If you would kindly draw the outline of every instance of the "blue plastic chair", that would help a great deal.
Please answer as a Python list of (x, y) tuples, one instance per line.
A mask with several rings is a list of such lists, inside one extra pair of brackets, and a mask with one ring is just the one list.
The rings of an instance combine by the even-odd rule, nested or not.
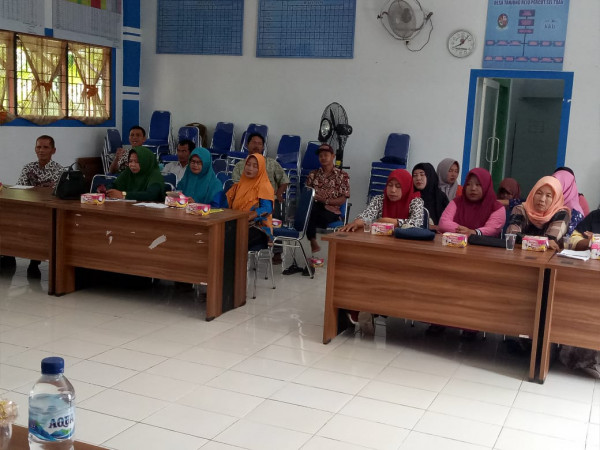
[(170, 111), (154, 111), (151, 118), (148, 136), (148, 138), (143, 145), (150, 149), (160, 158), (160, 154), (166, 154), (170, 153), (171, 116)]
[(96, 174), (92, 179), (92, 181), (90, 189), (90, 193), (96, 193), (97, 191), (98, 186), (103, 185), (108, 186), (113, 183), (116, 179), (118, 177), (108, 175)]
[(257, 133), (261, 135), (264, 139), (264, 150), (263, 154), (265, 155), (267, 154), (268, 138), (268, 127), (267, 125), (251, 123), (247, 128), (242, 137), (240, 148), (240, 151), (244, 151), (247, 153), (248, 149), (247, 148), (246, 136), (249, 136), (250, 134)]
[(296, 211), (293, 228), (287, 227), (274, 228), (273, 233), (274, 237), (273, 242), (273, 246), (278, 246), (284, 248), (288, 247), (293, 249), (293, 257), (295, 262), (295, 252), (298, 247), (302, 250), (305, 263), (311, 278), (314, 278), (314, 270), (308, 262), (307, 255), (302, 244), (302, 240), (304, 239), (308, 222), (314, 201), (314, 189), (308, 187), (304, 187), (301, 192), (298, 207)]
[(213, 171), (216, 173), (221, 172), (225, 172), (227, 169), (227, 161), (224, 159), (215, 159), (212, 163), (213, 167)]
[(231, 174), (226, 172), (219, 172), (217, 173), (216, 174), (217, 178), (223, 183), (224, 183), (229, 180), (231, 180)]
[(104, 173), (108, 175), (109, 171), (110, 165), (118, 148), (122, 147), (122, 141), (120, 133), (117, 129), (107, 129), (105, 138), (104, 143), (102, 158)]
[[(167, 174), (163, 174), (163, 178), (165, 182), (165, 183), (169, 183), (170, 185), (175, 186), (177, 185), (177, 178), (175, 174), (173, 173), (169, 173)], [(174, 188), (170, 190), (175, 190), (175, 188)]]
[(213, 156), (213, 159), (218, 158), (225, 157), (228, 152), (234, 149), (234, 124), (229, 122), (218, 122), (214, 131), (210, 147), (210, 151)]
[(401, 168), (405, 169), (407, 164), (410, 145), (410, 136), (407, 134), (391, 133), (388, 138), (384, 152), (384, 157), (378, 162), (373, 162), (371, 166), (367, 202), (371, 200), (373, 196), (382, 194), (385, 188), (389, 174), (394, 170)]
[(321, 143), (317, 141), (308, 142), (301, 162), (300, 179), (300, 185), (304, 186), (306, 179), (310, 172), (317, 169), (321, 167), (318, 156), (316, 153), (317, 149), (320, 147)]
[[(184, 140), (189, 140), (194, 143), (195, 147), (199, 146), (200, 139), (199, 130), (197, 127), (188, 126), (184, 126), (179, 128), (178, 135), (178, 144)], [(161, 155), (160, 161), (164, 163), (165, 162), (174, 162), (178, 160), (177, 153), (170, 153), (168, 154)]]

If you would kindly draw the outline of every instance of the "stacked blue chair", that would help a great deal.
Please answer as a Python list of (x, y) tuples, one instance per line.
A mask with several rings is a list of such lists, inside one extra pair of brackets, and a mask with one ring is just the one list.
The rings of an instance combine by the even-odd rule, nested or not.
[(152, 115), (147, 139), (144, 144), (144, 145), (155, 153), (159, 159), (162, 154), (170, 154), (171, 118), (171, 113), (168, 111), (154, 111)]
[(213, 171), (216, 173), (221, 172), (225, 172), (227, 169), (227, 161), (224, 159), (215, 159), (212, 163), (213, 167)]
[(369, 201), (372, 197), (383, 193), (389, 175), (393, 170), (406, 167), (408, 160), (410, 144), (410, 136), (407, 134), (391, 133), (388, 137), (384, 153), (384, 157), (378, 162), (372, 162), (371, 169), (367, 201)]
[(115, 155), (118, 148), (122, 147), (122, 141), (120, 133), (117, 129), (107, 129), (103, 148), (102, 158), (104, 173), (108, 175), (109, 171), (110, 165)]
[(93, 177), (90, 190), (90, 193), (96, 193), (97, 189), (100, 185), (104, 185), (106, 187), (112, 184), (117, 178), (116, 176), (98, 174)]
[(301, 162), (300, 173), (300, 186), (304, 186), (307, 178), (310, 172), (317, 169), (321, 167), (320, 165), (319, 158), (316, 152), (319, 147), (321, 143), (317, 141), (311, 141), (307, 143), (306, 149)]
[(171, 191), (175, 190), (177, 183), (177, 179), (175, 174), (173, 173), (166, 173), (168, 174), (163, 174), (163, 178), (165, 183), (165, 187), (167, 188)]
[(226, 172), (217, 172), (216, 175), (217, 179), (223, 183), (231, 179), (231, 174)]
[(225, 158), (228, 152), (232, 151), (234, 148), (234, 124), (229, 122), (218, 122), (215, 128), (210, 147), (210, 151), (213, 157), (213, 160), (219, 158)]
[[(189, 140), (195, 143), (195, 148), (199, 146), (200, 139), (199, 130), (197, 127), (189, 126), (180, 127), (178, 134), (178, 138), (177, 142), (178, 144), (184, 140)], [(171, 153), (162, 155), (161, 158), (161, 162), (171, 162), (179, 160), (175, 151)], [(172, 149), (176, 151), (176, 148)]]
[(291, 181), (285, 194), (285, 205), (286, 219), (291, 205), (294, 204), (297, 198), (297, 191), (299, 186), (300, 176), (299, 178), (300, 170), (299, 166), (300, 158), (300, 152), (301, 140), (300, 136), (294, 135), (283, 135), (280, 140), (278, 147), (276, 160), (282, 167), (284, 171)]
[(240, 151), (231, 151), (227, 153), (228, 171), (232, 172), (236, 164), (248, 156), (248, 150), (246, 141), (247, 137), (254, 133), (260, 134), (264, 139), (264, 144), (263, 155), (267, 154), (268, 131), (268, 127), (265, 125), (251, 123), (243, 134), (240, 144)]

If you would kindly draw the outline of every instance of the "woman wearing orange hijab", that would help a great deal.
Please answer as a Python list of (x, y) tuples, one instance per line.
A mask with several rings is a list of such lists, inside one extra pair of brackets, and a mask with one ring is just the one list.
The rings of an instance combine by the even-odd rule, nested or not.
[(274, 192), (266, 171), (266, 160), (261, 154), (254, 154), (247, 157), (242, 175), (239, 182), (232, 186), (226, 194), (229, 207), (237, 210), (250, 211), (249, 222), (249, 249), (258, 247), (265, 248), (272, 239), (272, 214), (274, 198)]
[(519, 241), (523, 235), (545, 236), (549, 238), (550, 249), (558, 250), (560, 241), (567, 231), (571, 216), (569, 208), (565, 207), (561, 183), (555, 177), (545, 176), (536, 183), (530, 192), (525, 203), (515, 206), (512, 211), (506, 233), (515, 233)]

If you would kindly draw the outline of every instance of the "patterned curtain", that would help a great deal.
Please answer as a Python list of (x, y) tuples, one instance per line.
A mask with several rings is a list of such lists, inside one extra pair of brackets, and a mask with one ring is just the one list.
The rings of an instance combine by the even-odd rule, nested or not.
[(69, 68), (69, 116), (88, 125), (100, 124), (110, 118), (110, 98), (109, 87), (106, 83), (109, 75), (111, 58), (110, 49), (82, 44), (69, 43), (69, 51), (76, 68), (76, 77), (71, 76), (71, 68)]
[(14, 75), (13, 70), (13, 39), (14, 33), (4, 31), (0, 31), (0, 124), (8, 122), (14, 119), (16, 117), (10, 111), (10, 100), (9, 96), (12, 77)]
[(65, 101), (62, 100), (66, 95), (65, 86), (61, 85), (61, 75), (66, 62), (65, 58), (66, 52), (66, 42), (51, 39), (25, 35), (18, 35), (17, 39), (24, 56), (24, 60), (17, 60), (17, 111), (18, 115), (38, 125), (45, 125), (66, 117)]

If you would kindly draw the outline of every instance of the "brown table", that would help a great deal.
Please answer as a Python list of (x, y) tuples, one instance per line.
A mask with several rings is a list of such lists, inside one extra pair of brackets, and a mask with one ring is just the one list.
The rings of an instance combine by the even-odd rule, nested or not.
[(4, 188), (0, 192), (0, 255), (12, 256), (35, 260), (48, 260), (49, 266), (48, 294), (54, 294), (54, 273), (55, 267), (54, 262), (55, 210), (56, 198), (52, 196), (52, 188), (36, 188), (24, 190)]
[(207, 304), (206, 319), (211, 320), (225, 311), (244, 304), (246, 295), (246, 271), (248, 232), (248, 212), (227, 210), (203, 216), (187, 215), (184, 210), (175, 208), (157, 209), (135, 206), (130, 202), (106, 202), (102, 205), (84, 205), (77, 201), (60, 201), (56, 206), (56, 294), (60, 295), (75, 291), (75, 268), (78, 267), (192, 283), (207, 283)]
[(408, 241), (386, 236), (377, 236), (361, 233), (336, 233), (321, 238), (329, 242), (328, 264), (323, 342), (328, 343), (338, 332), (338, 309), (357, 310), (462, 328), (515, 336), (527, 336), (533, 340), (529, 377), (535, 380), (537, 347), (544, 286), (544, 267), (553, 254), (549, 252), (525, 252), (478, 246), (469, 246), (463, 249), (442, 246), (440, 235), (433, 241)]
[(550, 283), (547, 304), (541, 354), (540, 379), (544, 380), (548, 372), (550, 359), (550, 344), (555, 343), (591, 349), (600, 350), (600, 260), (592, 260), (584, 261), (555, 256), (549, 261), (550, 275)]
[[(12, 437), (10, 441), (9, 450), (29, 450), (28, 435), (28, 429), (24, 427), (17, 425), (13, 425), (13, 430)], [(104, 447), (100, 447), (89, 444), (78, 442), (76, 441), (74, 445), (75, 450), (101, 450), (106, 448)]]

